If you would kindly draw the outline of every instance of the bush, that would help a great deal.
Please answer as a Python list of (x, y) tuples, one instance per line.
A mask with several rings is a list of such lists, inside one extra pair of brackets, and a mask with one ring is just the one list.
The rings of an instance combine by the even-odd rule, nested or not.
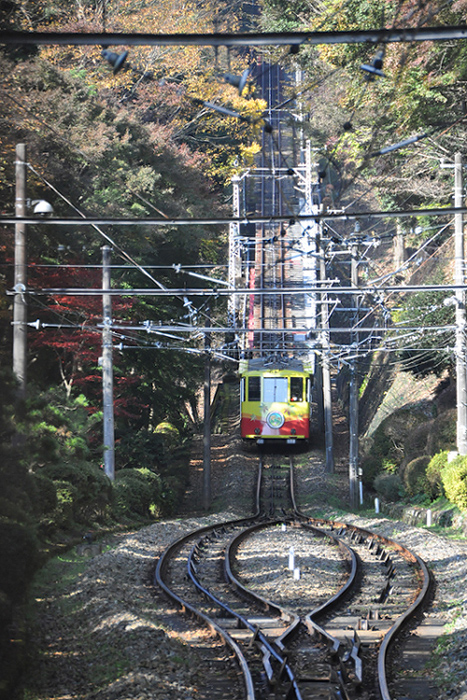
[(434, 427), (430, 445), (431, 449), (429, 451), (432, 455), (443, 450), (455, 450), (457, 442), (457, 409), (450, 409), (442, 412), (436, 419), (434, 423)]
[(448, 458), (448, 451), (446, 450), (440, 452), (432, 457), (427, 467), (425, 477), (425, 491), (431, 500), (435, 500), (444, 494), (444, 490), (441, 476), (442, 470), (446, 467)]
[(117, 472), (114, 484), (114, 507), (117, 516), (133, 518), (134, 517), (150, 517), (151, 510), (159, 512), (162, 504), (161, 498), (162, 494), (161, 483), (160, 477), (156, 474), (148, 469), (124, 469)]
[(31, 526), (12, 521), (6, 518), (0, 518), (0, 561), (4, 563), (0, 570), (0, 590), (14, 602), (20, 600), (28, 585), (33, 574), (39, 563), (39, 548), (35, 533)]
[(407, 464), (403, 473), (403, 481), (406, 491), (410, 496), (414, 496), (425, 491), (426, 476), (426, 470), (431, 458), (427, 455), (423, 455), (414, 459)]
[[(57, 464), (50, 464), (40, 470), (39, 474), (52, 480), (61, 482), (61, 486), (57, 493), (60, 508), (71, 499), (73, 516), (77, 522), (86, 522), (105, 515), (106, 511), (112, 500), (112, 485), (107, 476), (97, 467), (84, 461), (70, 463), (64, 462)], [(64, 488), (63, 482), (74, 488)]]
[(57, 490), (53, 481), (49, 478), (42, 474), (33, 474), (34, 481), (36, 485), (37, 489), (36, 512), (40, 515), (46, 514), (54, 510), (57, 506)]
[(448, 500), (462, 510), (467, 510), (467, 457), (463, 456), (458, 456), (443, 469), (441, 473), (442, 483)]
[(74, 522), (74, 504), (78, 499), (78, 492), (77, 488), (67, 481), (57, 480), (53, 482), (56, 488), (57, 504), (55, 509), (51, 514), (49, 521), (43, 524), (47, 524), (49, 528), (54, 529), (55, 527), (60, 528), (67, 528), (72, 526)]
[(397, 474), (383, 473), (376, 477), (374, 484), (375, 491), (387, 501), (397, 501), (400, 497), (403, 491), (403, 486), (400, 478)]
[(26, 510), (17, 502), (8, 498), (0, 497), (0, 518), (24, 524), (27, 523), (31, 524), (34, 520), (31, 516), (31, 509)]
[(167, 421), (164, 421), (156, 426), (155, 433), (162, 436), (165, 447), (169, 450), (173, 449), (180, 444), (180, 433), (178, 429), (172, 424)]
[(124, 470), (140, 468), (141, 464), (147, 465), (150, 469), (158, 471), (166, 462), (166, 450), (163, 435), (145, 430), (136, 431), (132, 430), (125, 434), (117, 441), (116, 448), (116, 454), (117, 460)]
[(378, 475), (383, 471), (383, 467), (380, 459), (370, 455), (362, 460), (362, 479), (364, 486), (368, 488), (373, 486), (375, 480)]

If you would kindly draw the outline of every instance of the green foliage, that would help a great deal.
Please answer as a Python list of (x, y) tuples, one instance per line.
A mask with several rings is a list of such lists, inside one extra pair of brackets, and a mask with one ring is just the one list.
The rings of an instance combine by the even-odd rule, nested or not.
[(57, 506), (57, 493), (56, 486), (53, 480), (44, 475), (39, 472), (32, 475), (36, 488), (36, 496), (35, 503), (36, 511), (40, 517), (51, 513)]
[[(95, 519), (103, 519), (111, 503), (112, 491), (111, 483), (101, 469), (85, 461), (77, 461), (72, 463), (63, 462), (50, 464), (41, 468), (39, 473), (54, 482), (60, 482), (57, 494), (59, 504), (62, 508), (64, 503), (69, 504), (72, 510), (73, 517), (77, 522), (86, 523)], [(63, 489), (63, 484), (67, 484), (68, 489)]]
[(441, 472), (441, 478), (445, 493), (448, 500), (462, 510), (467, 510), (467, 457), (459, 456), (444, 467)]
[(163, 435), (158, 434), (153, 431), (142, 429), (136, 432), (131, 430), (122, 434), (118, 440), (116, 446), (116, 460), (119, 466), (119, 470), (137, 469), (143, 464), (153, 471), (157, 471), (166, 464), (168, 458)]
[(362, 479), (363, 483), (366, 488), (373, 488), (373, 486), (375, 479), (383, 470), (381, 459), (375, 456), (370, 455), (364, 458), (361, 463), (362, 471)]
[[(443, 292), (422, 292), (408, 295), (400, 310), (394, 317), (394, 321), (400, 325), (413, 325), (421, 327), (411, 340), (411, 345), (417, 345), (418, 350), (402, 349), (400, 355), (403, 370), (410, 372), (417, 377), (424, 377), (431, 373), (440, 376), (448, 369), (452, 367), (453, 359), (451, 351), (442, 349), (442, 347), (452, 343), (453, 330), (441, 330), (454, 323), (454, 306), (443, 304), (449, 293)], [(439, 327), (436, 331), (425, 330), (430, 326)], [(437, 282), (443, 282), (440, 278)]]
[(0, 559), (4, 564), (0, 569), (0, 591), (7, 595), (12, 602), (20, 600), (26, 589), (31, 577), (39, 562), (39, 553), (38, 542), (34, 532), (30, 526), (19, 522), (15, 522), (0, 516)]
[(392, 473), (380, 473), (375, 479), (374, 484), (374, 488), (377, 494), (378, 494), (387, 501), (398, 501), (403, 494), (403, 485), (399, 475)]
[(172, 450), (179, 445), (180, 441), (180, 432), (174, 425), (167, 421), (158, 424), (155, 429), (155, 433), (162, 437), (162, 441), (166, 449)]
[(132, 519), (141, 517), (148, 518), (154, 513), (159, 513), (162, 505), (162, 487), (160, 477), (156, 474), (148, 469), (144, 468), (138, 469), (124, 469), (117, 472), (114, 485), (114, 511), (118, 518), (127, 518)]
[(444, 489), (441, 475), (443, 470), (447, 465), (448, 455), (448, 451), (444, 450), (434, 455), (431, 459), (426, 470), (426, 480), (425, 489), (432, 501), (444, 495)]
[(426, 470), (431, 458), (425, 454), (410, 461), (406, 466), (403, 473), (403, 480), (404, 486), (409, 496), (414, 496), (423, 493), (425, 490), (426, 476)]
[(431, 443), (432, 449), (430, 450), (432, 454), (443, 450), (452, 451), (456, 449), (457, 437), (457, 409), (448, 409), (441, 412), (434, 421), (431, 437)]

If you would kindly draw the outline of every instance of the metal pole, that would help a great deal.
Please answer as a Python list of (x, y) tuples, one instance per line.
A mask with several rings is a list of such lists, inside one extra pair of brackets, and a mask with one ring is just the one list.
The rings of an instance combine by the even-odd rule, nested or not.
[(396, 225), (396, 235), (394, 239), (394, 268), (396, 272), (403, 266), (407, 258), (407, 254), (405, 246), (404, 236), (402, 226), (399, 220)]
[[(358, 398), (357, 360), (353, 359), (351, 363), (350, 393), (349, 400), (349, 430), (350, 434), (349, 451), (349, 471), (350, 493), (350, 504), (351, 508), (356, 508), (358, 504)], [(353, 287), (358, 287), (358, 247), (354, 244), (351, 251), (351, 283)], [(357, 308), (358, 300), (358, 295), (354, 296), (354, 307)]]
[[(228, 278), (230, 289), (235, 290), (237, 278), (240, 266), (239, 222), (232, 222), (229, 226), (229, 245)], [(240, 188), (239, 184), (241, 179), (238, 175), (232, 178), (233, 198), (233, 216), (237, 219), (240, 215)], [(228, 325), (234, 330), (237, 323), (237, 298), (235, 294), (231, 294), (228, 299)]]
[[(27, 287), (27, 225), (19, 220), (15, 225), (14, 295), (13, 312), (13, 371), (19, 383), (19, 396), (23, 398), (26, 396), (27, 380), (27, 304), (25, 292)], [(16, 176), (15, 203), (15, 217), (26, 217), (27, 211), (26, 170), (27, 148), (25, 144), (17, 144), (15, 167)]]
[[(322, 343), (323, 348), (322, 355), (322, 382), (325, 443), (326, 469), (327, 473), (334, 473), (333, 436), (331, 383), (329, 353), (329, 344), (330, 340), (329, 335), (328, 298), (326, 293), (321, 294), (321, 311)], [(319, 253), (320, 269), (320, 277), (321, 281), (326, 280), (325, 251), (320, 239)]]
[[(455, 293), (456, 301), (456, 380), (457, 402), (457, 447), (460, 455), (467, 455), (467, 393), (466, 370), (466, 340), (465, 293), (462, 288), (457, 288)], [(454, 280), (456, 285), (464, 285), (464, 246), (463, 213), (455, 213), (455, 259)], [(454, 198), (455, 207), (462, 207), (463, 193), (462, 157), (459, 153), (455, 154), (454, 173), (455, 177)]]
[[(111, 295), (102, 293), (103, 309), (102, 352), (102, 380), (103, 402), (103, 425), (104, 469), (106, 475), (114, 482), (115, 476), (114, 430), (113, 378), (112, 325), (112, 316)], [(111, 280), (111, 269), (110, 265), (111, 251), (110, 246), (102, 246), (102, 255), (103, 272), (102, 279), (102, 289), (110, 290)]]
[[(204, 419), (203, 442), (203, 506), (205, 510), (209, 510), (211, 503), (211, 404), (211, 366), (210, 349), (211, 343), (210, 332), (205, 333), (205, 352), (206, 350), (205, 363), (204, 392)], [(206, 313), (206, 326), (210, 328), (210, 309), (208, 305)]]

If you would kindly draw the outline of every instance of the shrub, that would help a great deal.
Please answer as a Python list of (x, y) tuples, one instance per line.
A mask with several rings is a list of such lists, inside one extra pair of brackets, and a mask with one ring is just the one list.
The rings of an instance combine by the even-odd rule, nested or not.
[(383, 471), (383, 467), (380, 459), (370, 455), (362, 461), (362, 479), (364, 486), (368, 488), (373, 486), (375, 480), (378, 475)]
[(426, 471), (428, 465), (430, 461), (430, 457), (427, 455), (423, 455), (410, 461), (405, 468), (403, 475), (403, 482), (406, 490), (409, 495), (412, 496), (425, 491)]
[(114, 506), (117, 516), (130, 517), (149, 517), (151, 514), (151, 508), (159, 512), (161, 505), (161, 497), (162, 493), (160, 477), (156, 474), (148, 469), (124, 469), (117, 472), (114, 485)]
[(443, 469), (441, 473), (442, 483), (448, 500), (462, 510), (467, 510), (467, 457), (463, 456), (458, 456)]
[(0, 518), (0, 561), (4, 564), (0, 569), (0, 590), (14, 602), (18, 601), (24, 593), (35, 570), (39, 563), (39, 546), (33, 529), (29, 526), (22, 523), (14, 522), (6, 518)]
[(163, 436), (164, 444), (168, 450), (173, 449), (180, 444), (180, 433), (178, 429), (172, 424), (167, 421), (164, 421), (156, 426), (155, 431), (156, 434)]
[(375, 491), (386, 500), (391, 501), (395, 501), (399, 499), (403, 491), (402, 481), (397, 474), (387, 473), (382, 473), (376, 477), (374, 484)]
[(428, 496), (433, 500), (435, 500), (444, 494), (444, 490), (441, 475), (442, 470), (447, 466), (448, 452), (449, 451), (445, 450), (440, 452), (432, 457), (427, 467), (425, 477), (425, 490)]
[(55, 480), (54, 484), (56, 488), (57, 505), (51, 515), (51, 518), (48, 525), (52, 527), (65, 528), (72, 526), (74, 522), (74, 503), (77, 499), (78, 490), (68, 481)]
[(163, 435), (145, 430), (141, 430), (135, 433), (135, 430), (130, 430), (118, 440), (116, 447), (116, 454), (118, 463), (122, 466), (124, 470), (131, 469), (139, 469), (141, 464), (147, 465), (149, 468), (158, 470), (166, 463), (166, 450)]
[(436, 419), (434, 423), (434, 427), (430, 442), (430, 453), (434, 454), (443, 450), (455, 450), (457, 441), (457, 413), (456, 409), (450, 409), (442, 412)]
[(31, 515), (31, 509), (26, 510), (17, 502), (9, 498), (0, 497), (0, 517), (6, 519), (16, 522), (23, 523), (27, 523), (31, 524), (33, 521)]
[(100, 469), (84, 461), (69, 463), (65, 462), (50, 464), (40, 470), (40, 474), (47, 477), (53, 481), (67, 482), (74, 489), (68, 489), (68, 495), (64, 494), (62, 485), (62, 493), (57, 492), (60, 505), (72, 498), (73, 517), (78, 522), (86, 522), (97, 517), (103, 517), (112, 500), (112, 488), (110, 480)]
[(37, 473), (32, 475), (37, 488), (36, 512), (40, 515), (43, 515), (52, 511), (57, 507), (57, 490), (53, 481), (49, 478), (42, 474)]

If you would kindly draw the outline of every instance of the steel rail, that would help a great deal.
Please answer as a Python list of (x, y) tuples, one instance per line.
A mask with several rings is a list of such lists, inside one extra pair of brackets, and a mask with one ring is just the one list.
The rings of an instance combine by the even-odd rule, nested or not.
[(168, 586), (163, 579), (170, 559), (178, 549), (195, 536), (202, 535), (215, 530), (221, 527), (248, 522), (252, 518), (246, 518), (213, 525), (208, 525), (181, 537), (167, 547), (161, 556), (157, 564), (154, 576), (154, 583), (160, 587), (170, 599), (177, 603), (183, 612), (189, 612), (201, 621), (217, 635), (221, 638), (224, 642), (232, 651), (242, 672), (245, 688), (246, 700), (255, 700), (255, 695), (252, 678), (246, 661), (242, 651), (239, 646), (225, 630), (212, 619), (206, 615), (200, 610), (183, 599)]
[[(303, 700), (297, 684), (293, 670), (288, 663), (286, 657), (281, 655), (274, 647), (261, 630), (255, 625), (249, 622), (249, 620), (234, 610), (216, 596), (208, 589), (201, 584), (197, 577), (193, 561), (193, 556), (196, 550), (196, 545), (191, 549), (188, 565), (188, 574), (190, 578), (199, 591), (222, 609), (229, 615), (237, 619), (243, 627), (250, 630), (254, 636), (255, 642), (259, 640), (260, 646), (264, 648), (267, 652), (266, 656), (268, 660), (271, 656), (280, 664), (282, 671), (286, 673), (291, 683), (291, 688), (288, 694), (288, 700)], [(265, 524), (258, 526), (253, 526), (253, 529), (262, 527)], [(255, 596), (252, 594), (251, 599), (253, 600)], [(294, 696), (290, 695), (293, 689)]]
[(431, 578), (427, 567), (423, 560), (416, 554), (411, 553), (416, 559), (419, 567), (423, 574), (423, 585), (416, 599), (406, 612), (398, 618), (393, 626), (387, 632), (380, 647), (378, 657), (378, 680), (382, 700), (391, 700), (387, 679), (387, 663), (389, 650), (401, 630), (415, 615), (424, 603), (428, 595), (431, 585)]
[[(164, 550), (157, 563), (154, 575), (154, 584), (160, 587), (168, 597), (178, 604), (182, 611), (188, 611), (209, 627), (213, 632), (221, 637), (234, 653), (242, 670), (244, 669), (243, 655), (240, 648), (232, 638), (217, 623), (176, 594), (165, 582), (164, 578), (170, 559), (176, 551), (191, 539), (223, 527), (236, 526), (249, 523), (259, 516), (259, 496), (256, 494), (256, 512), (248, 517), (205, 526), (180, 537)], [(244, 678), (247, 695), (247, 700), (254, 700), (254, 692), (251, 696), (251, 684), (247, 674)], [(260, 460), (258, 467), (257, 486), (256, 490), (258, 495), (261, 486), (262, 470), (262, 461)]]
[[(233, 564), (237, 550), (241, 543), (250, 536), (252, 532), (280, 525), (287, 521), (280, 519), (251, 526), (232, 538), (227, 547), (224, 562), (224, 569), (227, 580), (242, 596), (273, 612), (287, 622), (287, 618), (293, 620), (274, 643), (280, 649), (285, 651), (285, 642), (297, 634), (302, 621), (300, 617), (252, 591), (242, 583), (233, 572)], [(331, 651), (332, 655), (339, 655), (341, 645), (339, 641), (318, 624), (314, 619), (338, 606), (356, 584), (359, 568), (357, 555), (348, 545), (333, 535), (311, 525), (305, 523), (300, 525), (317, 536), (329, 539), (335, 544), (344, 555), (345, 560), (350, 563), (349, 577), (344, 585), (329, 599), (305, 616), (304, 625), (310, 634), (315, 634), (326, 642)], [(342, 692), (344, 689), (342, 679), (338, 675), (337, 682), (341, 684)], [(357, 660), (352, 656), (353, 661), (357, 665)]]
[(396, 541), (374, 532), (358, 526), (340, 522), (309, 518), (305, 515), (298, 512), (302, 517), (307, 518), (309, 522), (319, 523), (340, 531), (345, 531), (358, 533), (365, 539), (380, 542), (389, 546), (397, 551), (413, 564), (417, 564), (422, 580), (417, 597), (404, 613), (398, 617), (392, 627), (387, 631), (379, 648), (377, 665), (378, 681), (381, 696), (381, 700), (392, 700), (388, 687), (387, 674), (388, 651), (394, 643), (398, 634), (415, 616), (425, 603), (431, 588), (432, 580), (425, 562), (416, 554)]

